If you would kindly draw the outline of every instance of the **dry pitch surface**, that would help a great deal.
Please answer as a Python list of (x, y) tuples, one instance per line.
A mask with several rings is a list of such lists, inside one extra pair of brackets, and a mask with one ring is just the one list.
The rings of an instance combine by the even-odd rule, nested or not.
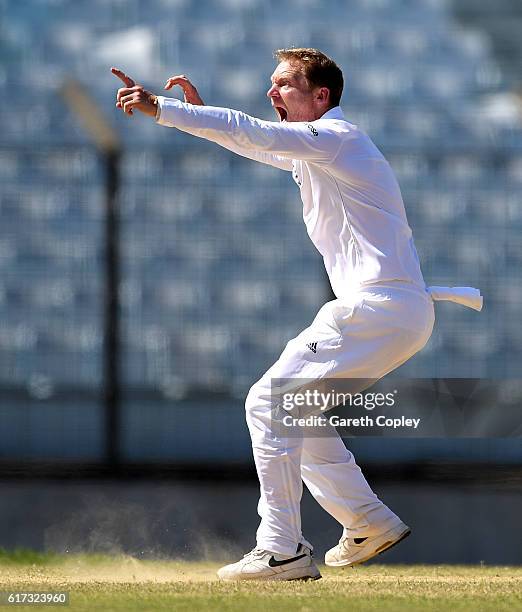
[[(313, 582), (268, 582), (230, 583), (217, 581), (215, 575), (218, 563), (191, 563), (179, 561), (146, 561), (124, 556), (117, 557), (78, 555), (71, 556), (43, 555), (28, 552), (0, 553), (0, 591), (69, 591), (71, 603), (66, 607), (40, 606), (36, 609), (143, 611), (147, 610), (192, 611), (196, 610), (253, 611), (314, 611), (344, 610), (352, 612), (363, 611), (464, 610), (483, 611), (522, 610), (522, 567), (404, 566), (369, 565), (347, 570), (321, 568), (324, 579)], [(0, 609), (34, 610), (36, 606), (30, 607), (16, 605)]]

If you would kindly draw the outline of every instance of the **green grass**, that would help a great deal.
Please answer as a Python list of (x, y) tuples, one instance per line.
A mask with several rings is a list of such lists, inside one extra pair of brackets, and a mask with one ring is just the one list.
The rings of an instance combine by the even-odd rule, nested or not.
[[(29, 551), (0, 552), (0, 590), (70, 591), (70, 605), (65, 610), (143, 611), (148, 610), (191, 611), (197, 610), (285, 612), (340, 611), (397, 611), (406, 612), (422, 610), (481, 611), (507, 611), (522, 610), (522, 567), (414, 566), (369, 565), (347, 570), (321, 568), (324, 579), (314, 582), (269, 582), (233, 583), (216, 581), (215, 573), (220, 564), (211, 562), (193, 563), (165, 560), (147, 561), (125, 556), (41, 554)], [(26, 606), (15, 606), (19, 610), (35, 610)]]

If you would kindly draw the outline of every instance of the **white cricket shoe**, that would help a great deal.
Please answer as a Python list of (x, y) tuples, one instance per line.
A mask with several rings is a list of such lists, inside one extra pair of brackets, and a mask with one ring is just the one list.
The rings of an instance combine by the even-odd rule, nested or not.
[(366, 561), (390, 548), (408, 536), (411, 532), (410, 528), (402, 522), (396, 526), (376, 536), (349, 538), (344, 531), (338, 545), (328, 551), (325, 556), (325, 561), (326, 565), (336, 567), (357, 565)]
[(256, 547), (238, 562), (220, 568), (217, 573), (219, 578), (225, 580), (316, 580), (322, 577), (313, 560), (311, 549), (299, 543), (295, 556), (288, 558)]

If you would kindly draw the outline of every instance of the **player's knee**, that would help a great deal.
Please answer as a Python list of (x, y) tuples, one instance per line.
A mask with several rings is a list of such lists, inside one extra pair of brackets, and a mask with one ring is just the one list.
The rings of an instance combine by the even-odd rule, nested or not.
[(245, 404), (245, 409), (247, 422), (251, 421), (255, 416), (256, 408), (259, 404), (259, 395), (256, 383), (250, 389), (246, 397)]
[(269, 422), (271, 407), (270, 398), (264, 395), (262, 387), (257, 383), (250, 388), (245, 401), (246, 420), (251, 432), (253, 427), (257, 429), (268, 420)]

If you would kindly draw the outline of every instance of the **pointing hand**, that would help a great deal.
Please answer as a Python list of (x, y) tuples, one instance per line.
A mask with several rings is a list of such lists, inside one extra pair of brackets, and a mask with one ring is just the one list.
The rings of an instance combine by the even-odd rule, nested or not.
[(146, 90), (141, 86), (136, 84), (134, 80), (117, 68), (113, 67), (110, 71), (123, 82), (125, 87), (118, 90), (116, 98), (117, 98), (116, 107), (121, 108), (127, 115), (133, 115), (133, 108), (152, 117), (156, 115), (156, 96)]

